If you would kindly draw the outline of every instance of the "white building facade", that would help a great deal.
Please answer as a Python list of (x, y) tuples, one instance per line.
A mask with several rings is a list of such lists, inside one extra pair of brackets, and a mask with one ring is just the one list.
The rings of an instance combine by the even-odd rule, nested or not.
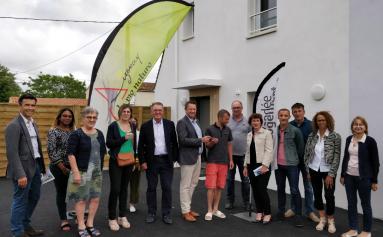
[[(383, 156), (383, 126), (379, 126), (383, 118), (383, 111), (379, 97), (383, 88), (382, 70), (383, 66), (383, 32), (381, 24), (383, 20), (383, 1), (377, 0), (330, 0), (316, 1), (294, 0), (285, 1), (269, 0), (194, 0), (195, 10), (190, 14), (166, 50), (155, 90), (155, 99), (172, 108), (172, 120), (176, 121), (184, 115), (183, 103), (190, 98), (196, 100), (201, 110), (199, 114), (205, 125), (214, 121), (216, 112), (221, 108), (230, 109), (231, 102), (236, 98), (243, 102), (246, 116), (252, 113), (254, 95), (259, 85), (268, 73), (283, 61), (287, 65), (280, 70), (277, 97), (277, 109), (283, 107), (290, 108), (296, 101), (305, 104), (306, 115), (310, 120), (316, 112), (322, 110), (330, 111), (335, 119), (335, 130), (342, 135), (342, 152), (344, 148), (345, 139), (350, 133), (350, 122), (355, 115), (363, 115), (369, 123), (369, 134), (377, 140), (381, 157)], [(374, 217), (383, 219), (383, 208), (378, 200), (383, 200), (383, 188), (372, 194)], [(336, 202), (337, 207), (347, 208), (346, 194), (337, 177)], [(326, 90), (322, 100), (313, 99), (312, 87), (318, 83)], [(276, 189), (274, 176), (270, 180), (269, 188)], [(383, 181), (383, 172), (380, 172), (379, 181)]]

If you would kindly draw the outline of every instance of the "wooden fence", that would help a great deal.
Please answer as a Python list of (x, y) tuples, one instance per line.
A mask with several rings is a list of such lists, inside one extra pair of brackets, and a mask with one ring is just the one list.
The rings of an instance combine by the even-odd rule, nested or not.
[[(63, 107), (67, 107), (73, 110), (75, 117), (76, 121), (80, 121), (80, 112), (84, 106), (75, 105), (71, 106), (49, 105), (38, 105), (35, 115), (33, 116), (39, 128), (43, 151), (46, 164), (49, 164), (49, 161), (47, 153), (47, 141), (46, 136), (53, 123), (58, 111)], [(0, 103), (0, 177), (4, 177), (6, 173), (7, 161), (6, 154), (5, 141), (4, 130), (7, 125), (12, 119), (18, 115), (19, 111), (19, 106), (16, 104)], [(139, 125), (151, 118), (150, 107), (144, 107), (140, 106), (134, 107), (133, 105), (133, 115), (137, 120)], [(170, 107), (164, 107), (164, 117), (170, 119), (171, 115), (171, 111)], [(105, 163), (105, 167), (109, 166), (108, 165), (108, 159), (106, 156)]]

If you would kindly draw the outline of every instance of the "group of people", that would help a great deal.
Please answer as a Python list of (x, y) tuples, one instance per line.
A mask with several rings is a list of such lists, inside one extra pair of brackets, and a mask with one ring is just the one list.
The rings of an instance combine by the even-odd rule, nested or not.
[[(136, 211), (134, 205), (138, 200), (138, 193), (140, 172), (145, 171), (147, 182), (146, 200), (147, 206), (146, 223), (154, 223), (157, 218), (157, 187), (159, 178), (162, 190), (161, 217), (164, 224), (172, 224), (172, 188), (174, 161), (180, 164), (180, 202), (182, 218), (188, 222), (196, 222), (200, 214), (192, 208), (192, 197), (200, 178), (202, 154), (207, 149), (205, 186), (207, 190), (207, 211), (203, 218), (207, 221), (227, 216), (219, 209), (222, 192), (228, 182), (226, 209), (234, 208), (234, 181), (237, 166), (240, 173), (243, 205), (246, 210), (251, 210), (250, 199), (250, 185), (254, 196), (256, 221), (267, 225), (272, 221), (270, 200), (267, 188), (272, 170), (275, 170), (278, 198), (278, 212), (276, 217), (279, 221), (294, 216), (294, 223), (298, 228), (303, 226), (301, 195), (299, 189), (300, 172), (304, 183), (306, 216), (317, 223), (316, 228), (319, 232), (326, 228), (331, 234), (336, 232), (334, 216), (335, 206), (334, 192), (341, 152), (341, 136), (334, 131), (334, 119), (328, 111), (321, 111), (315, 114), (312, 122), (306, 118), (303, 104), (297, 103), (291, 107), (294, 120), (290, 122), (290, 110), (285, 108), (278, 110), (279, 124), (275, 134), (263, 127), (263, 116), (255, 112), (247, 120), (242, 113), (243, 107), (241, 101), (236, 100), (231, 105), (232, 113), (223, 109), (218, 112), (216, 122), (203, 131), (197, 119), (197, 104), (191, 100), (185, 103), (185, 115), (176, 125), (163, 117), (164, 110), (162, 102), (154, 102), (151, 106), (152, 119), (144, 122), (138, 132), (137, 122), (132, 116), (132, 108), (126, 104), (119, 106), (118, 119), (108, 126), (106, 141), (102, 132), (95, 127), (99, 112), (95, 108), (87, 107), (81, 112), (82, 126), (76, 129), (73, 111), (68, 108), (60, 110), (48, 135), (47, 149), (50, 161), (49, 169), (55, 177), (56, 203), (61, 221), (60, 228), (64, 231), (70, 231), (72, 227), (67, 219), (67, 202), (74, 201), (79, 237), (100, 236), (100, 231), (93, 224), (99, 204), (102, 187), (102, 174), (104, 159), (108, 147), (110, 187), (108, 206), (108, 226), (113, 231), (131, 227), (127, 218), (128, 204), (128, 187), (130, 183), (130, 212)], [(25, 94), (19, 97), (20, 114), (6, 127), (6, 144), (8, 164), (7, 176), (13, 180), (14, 189), (11, 216), (11, 230), (14, 236), (39, 236), (45, 233), (30, 226), (30, 219), (40, 196), (41, 173), (46, 173), (39, 131), (33, 119), (37, 101), (33, 95)], [(379, 159), (376, 141), (368, 135), (368, 124), (363, 117), (357, 116), (351, 123), (351, 135), (346, 140), (340, 182), (346, 187), (348, 203), (349, 230), (341, 236), (371, 236), (372, 213), (371, 206), (371, 190), (376, 191), (379, 168)], [(358, 234), (357, 193), (360, 197), (363, 210), (363, 230)], [(286, 178), (289, 183), (291, 195), (291, 209), (286, 211)], [(89, 205), (87, 216), (84, 209)], [(314, 212), (318, 209), (319, 219)], [(325, 207), (322, 195), (324, 189)]]

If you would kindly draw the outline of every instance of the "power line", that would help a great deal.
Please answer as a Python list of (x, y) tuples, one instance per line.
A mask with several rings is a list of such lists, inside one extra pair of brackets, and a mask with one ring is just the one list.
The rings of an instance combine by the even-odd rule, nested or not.
[(24, 71), (16, 72), (15, 75), (20, 74), (26, 73), (31, 71), (35, 71), (36, 70), (44, 67), (59, 61), (75, 53), (88, 46), (94, 42), (101, 38), (105, 35), (111, 32), (113, 30), (111, 29), (94, 39), (90, 41), (84, 45), (77, 49), (62, 56), (56, 59), (44, 64), (42, 64)]
[(39, 21), (43, 21), (60, 22), (79, 23), (91, 23), (110, 24), (114, 24), (119, 23), (121, 22), (115, 21), (106, 21), (88, 20), (82, 20), (64, 19), (59, 19), (41, 18), (22, 17), (4, 16), (0, 16), (0, 19), (5, 19), (20, 20)]

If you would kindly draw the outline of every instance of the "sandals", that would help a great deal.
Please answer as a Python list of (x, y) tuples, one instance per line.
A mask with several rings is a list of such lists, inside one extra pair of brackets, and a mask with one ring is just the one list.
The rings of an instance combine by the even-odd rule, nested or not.
[[(90, 236), (94, 237), (96, 236), (100, 236), (101, 234), (99, 230), (93, 227), (86, 227), (86, 230), (89, 232), (87, 233), (91, 235)], [(82, 235), (81, 237), (83, 237)]]
[(262, 221), (263, 217), (263, 213), (256, 213), (256, 217), (254, 222), (257, 223), (263, 222)]
[(79, 228), (78, 232), (78, 236), (81, 237), (90, 237), (92, 236), (88, 233), (87, 229), (81, 230)]
[(67, 232), (71, 231), (71, 225), (67, 222), (65, 223), (61, 223), (60, 228), (62, 231)]
[(263, 223), (262, 221), (263, 225), (265, 225), (270, 224), (272, 220), (272, 217), (269, 213), (267, 216), (266, 214), (263, 218)]

